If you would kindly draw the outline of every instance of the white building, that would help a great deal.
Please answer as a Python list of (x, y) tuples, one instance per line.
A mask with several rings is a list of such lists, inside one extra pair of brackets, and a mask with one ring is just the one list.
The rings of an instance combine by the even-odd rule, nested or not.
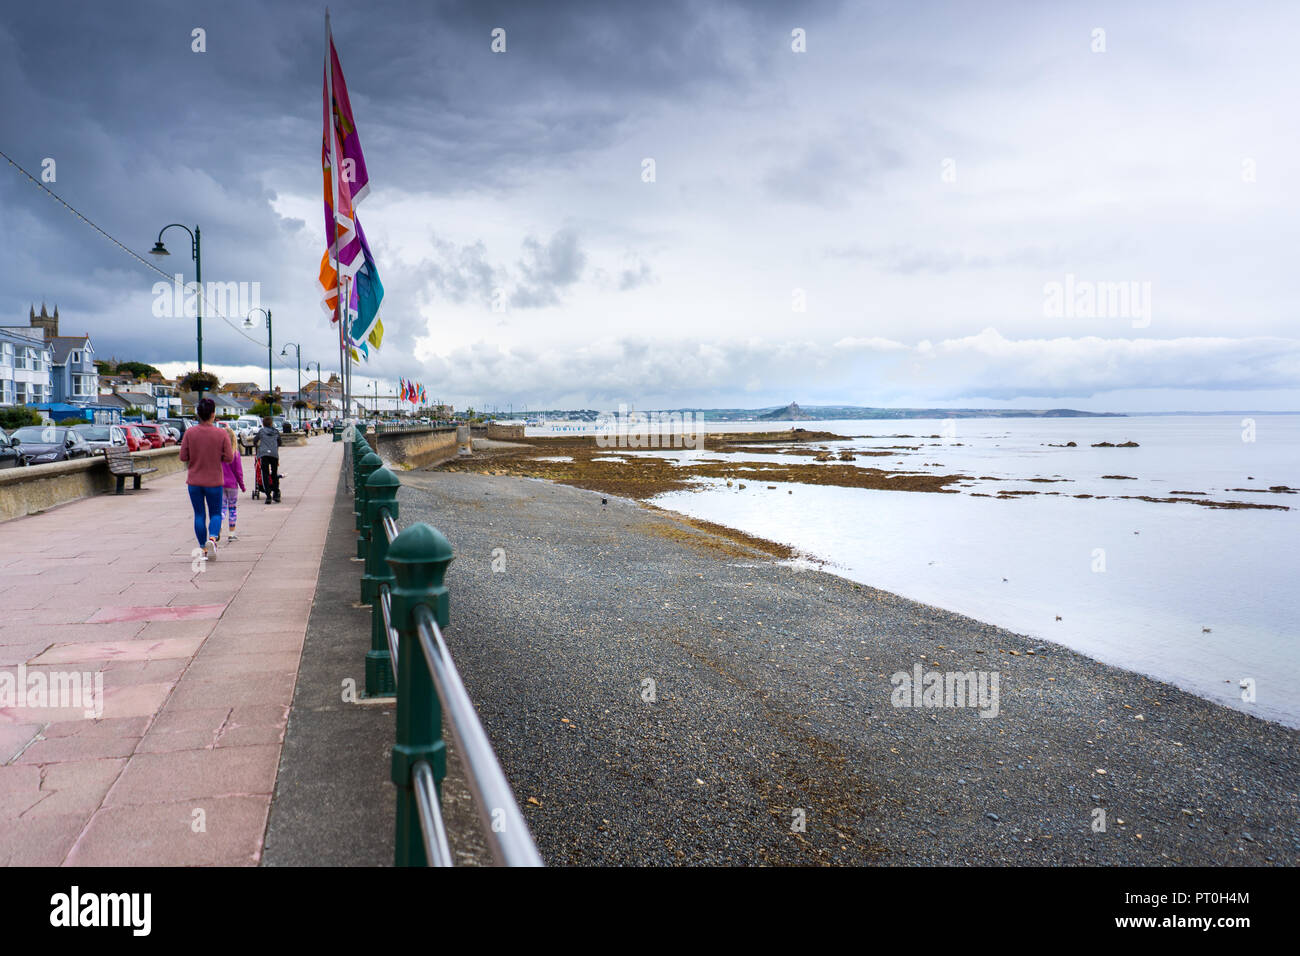
[(45, 342), (44, 332), (41, 328), (19, 327), (0, 327), (0, 407), (53, 401), (51, 378), (51, 353)]

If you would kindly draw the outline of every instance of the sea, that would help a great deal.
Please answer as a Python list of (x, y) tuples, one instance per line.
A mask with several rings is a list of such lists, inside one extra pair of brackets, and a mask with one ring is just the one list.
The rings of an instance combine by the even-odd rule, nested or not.
[[(1098, 660), (1141, 673), (1259, 717), (1300, 728), (1300, 496), (1280, 489), (1300, 489), (1300, 415), (1237, 414), (1059, 418), (983, 418), (707, 423), (709, 431), (774, 431), (797, 427), (844, 436), (842, 440), (818, 442), (832, 452), (888, 449), (889, 455), (857, 458), (853, 465), (919, 474), (964, 474), (953, 494), (881, 490), (763, 481), (727, 486), (723, 479), (694, 479), (690, 489), (659, 495), (653, 504), (790, 545), (802, 555), (793, 565), (816, 568), (1080, 652)], [(722, 453), (706, 450), (610, 448), (614, 455), (661, 455), (684, 464), (701, 459), (811, 463), (812, 458), (781, 456), (778, 448)], [(1193, 503), (1140, 500), (1144, 495), (1285, 506), (1289, 510), (1219, 509)], [(584, 426), (528, 427), (526, 435), (582, 433)], [(1007, 491), (1036, 492), (1001, 498)]]

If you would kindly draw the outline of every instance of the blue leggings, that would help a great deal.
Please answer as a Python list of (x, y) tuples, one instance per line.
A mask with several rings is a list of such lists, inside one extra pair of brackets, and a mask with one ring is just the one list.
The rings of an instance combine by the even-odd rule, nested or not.
[[(220, 538), (224, 490), (221, 485), (208, 487), (188, 485), (189, 494), (194, 513), (194, 530), (200, 547), (205, 546), (209, 538)], [(205, 520), (205, 507), (207, 516)]]

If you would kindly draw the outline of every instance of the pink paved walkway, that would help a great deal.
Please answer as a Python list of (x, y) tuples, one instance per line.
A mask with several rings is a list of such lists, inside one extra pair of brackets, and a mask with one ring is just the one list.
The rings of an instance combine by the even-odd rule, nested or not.
[[(283, 503), (269, 506), (240, 496), (238, 538), (196, 574), (191, 568), (192, 513), (181, 473), (145, 483), (140, 492), (83, 500), (0, 525), (0, 863), (16, 865), (252, 865), (258, 861), (344, 446), (325, 437), (282, 450)], [(33, 704), (69, 703), (69, 696), (13, 700), (21, 666), (29, 688), (84, 673), (87, 688), (102, 676), (102, 719), (87, 718), (81, 697), (61, 709)], [(245, 459), (246, 482), (252, 490), (251, 459)]]

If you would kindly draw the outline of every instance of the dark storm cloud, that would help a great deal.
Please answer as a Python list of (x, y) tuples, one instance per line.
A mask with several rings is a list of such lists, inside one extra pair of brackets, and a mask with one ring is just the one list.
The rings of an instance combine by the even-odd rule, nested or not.
[[(0, 28), (0, 146), (37, 175), (46, 156), (58, 163), (53, 189), (136, 251), (148, 250), (160, 227), (175, 221), (202, 225), (204, 280), (261, 282), (263, 306), (308, 299), (303, 290), (315, 277), (285, 240), (317, 224), (279, 218), (269, 182), (300, 195), (317, 195), (324, 7), (317, 3), (180, 3), (157, 1), (101, 5), (48, 0), (39, 4), (9, 5)], [(788, 19), (779, 5), (697, 5), (689, 3), (430, 3), (413, 0), (335, 12), (334, 25), (375, 188), (451, 194), (511, 188), (525, 173), (607, 145), (628, 120), (658, 103), (682, 103), (711, 90), (741, 89), (758, 68), (774, 26)], [(160, 361), (188, 359), (194, 353), (192, 322), (151, 318), (149, 289), (157, 279), (5, 167), (0, 190), (14, 252), (0, 260), (0, 323), (21, 323), (31, 302), (58, 300), (65, 320), (90, 332), (102, 351)], [(575, 235), (536, 241), (519, 264), (518, 307), (553, 303), (583, 263)], [(264, 350), (211, 317), (205, 324), (205, 358), (211, 363), (259, 362)], [(432, 281), (455, 295), (481, 294), (492, 268), (472, 249)], [(387, 304), (409, 311), (428, 278), (381, 259)], [(287, 337), (321, 336), (325, 320), (316, 309), (299, 308), (276, 313), (276, 329)], [(182, 233), (171, 230), (163, 268), (193, 276)], [(506, 29), (507, 54), (491, 53), (491, 30)], [(191, 33), (204, 29), (207, 52), (193, 52)], [(389, 335), (412, 341), (390, 320)]]

